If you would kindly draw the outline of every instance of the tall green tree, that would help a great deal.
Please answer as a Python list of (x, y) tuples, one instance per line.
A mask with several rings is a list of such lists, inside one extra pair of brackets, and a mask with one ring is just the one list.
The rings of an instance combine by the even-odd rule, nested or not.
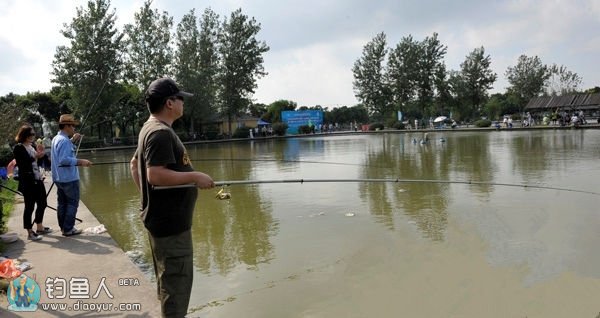
[(217, 47), (220, 28), (219, 16), (208, 8), (199, 20), (200, 30), (198, 28), (198, 20), (193, 9), (184, 16), (177, 27), (175, 63), (176, 77), (179, 83), (184, 87), (194, 93), (195, 96), (187, 100), (184, 117), (190, 134), (194, 133), (203, 122), (208, 121), (216, 109), (216, 101), (218, 84), (217, 77), (219, 66), (219, 57)]
[(71, 99), (68, 103), (69, 108), (82, 118), (82, 126), (98, 127), (98, 135), (101, 134), (99, 122), (112, 122), (112, 116), (104, 110), (115, 103), (118, 98), (114, 93), (116, 82), (120, 77), (123, 64), (118, 52), (123, 50), (122, 35), (116, 28), (116, 14), (114, 9), (110, 12), (110, 0), (93, 0), (88, 2), (86, 7), (78, 7), (75, 16), (70, 24), (65, 24), (61, 34), (69, 41), (68, 45), (58, 46), (53, 61), (52, 82), (57, 83), (70, 93)]
[(418, 41), (415, 41), (411, 35), (403, 38), (389, 54), (387, 72), (387, 82), (390, 88), (392, 99), (396, 109), (405, 112), (412, 113), (410, 106), (415, 97), (417, 78), (419, 73), (418, 62), (420, 52)]
[(564, 95), (568, 94), (575, 93), (582, 82), (582, 78), (576, 73), (568, 70), (565, 66), (559, 66), (556, 64), (554, 64), (548, 68), (549, 75), (544, 86), (546, 94), (551, 96)]
[(136, 84), (142, 91), (154, 80), (161, 77), (171, 75), (171, 65), (173, 54), (170, 44), (171, 40), (171, 29), (173, 25), (173, 19), (165, 10), (161, 13), (156, 9), (151, 8), (152, 0), (146, 0), (140, 10), (134, 14), (134, 23), (124, 25), (124, 31), (127, 36), (126, 41), (127, 52), (126, 57), (127, 59), (126, 76), (127, 81)]
[(417, 102), (421, 111), (424, 116), (431, 116), (435, 115), (434, 98), (436, 95), (435, 79), (440, 77), (440, 71), (445, 69), (443, 60), (447, 51), (447, 47), (443, 45), (439, 39), (437, 33), (433, 33), (432, 37), (427, 37), (419, 44), (419, 53), (417, 63), (419, 72), (417, 77), (416, 86)]
[(486, 55), (484, 46), (475, 49), (467, 55), (465, 61), (461, 63), (460, 78), (462, 82), (461, 90), (459, 90), (461, 100), (466, 103), (465, 107), (467, 108), (464, 113), (470, 118), (474, 118), (480, 114), (483, 106), (486, 102), (488, 97), (488, 90), (492, 88), (497, 76), (491, 69), (491, 60), (490, 55)]
[(545, 82), (550, 76), (547, 66), (543, 64), (539, 56), (529, 57), (525, 55), (521, 55), (518, 59), (517, 65), (509, 67), (506, 72), (506, 76), (509, 83), (508, 92), (513, 94), (519, 98), (520, 111), (522, 112), (524, 108), (531, 98), (538, 96), (543, 92)]
[(363, 55), (355, 62), (352, 70), (354, 77), (353, 83), (355, 95), (363, 104), (368, 110), (371, 116), (380, 119), (391, 112), (391, 95), (388, 87), (386, 83), (385, 68), (384, 61), (387, 55), (386, 40), (386, 36), (383, 32), (378, 34), (368, 43), (363, 47)]
[(230, 132), (233, 119), (246, 111), (251, 102), (251, 98), (257, 86), (256, 79), (268, 74), (264, 71), (263, 56), (269, 49), (265, 42), (257, 40), (256, 36), (261, 29), (260, 24), (254, 19), (242, 14), (241, 8), (231, 13), (230, 19), (225, 19), (219, 39), (219, 50), (221, 58), (220, 87), (219, 100), (220, 98), (221, 113), (228, 118)]

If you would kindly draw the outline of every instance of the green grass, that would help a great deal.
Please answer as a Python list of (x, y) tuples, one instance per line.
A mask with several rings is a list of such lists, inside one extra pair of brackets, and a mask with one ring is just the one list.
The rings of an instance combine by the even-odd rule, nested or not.
[[(0, 220), (0, 233), (5, 233), (7, 229), (7, 223), (14, 205), (15, 199), (16, 194), (6, 189), (0, 188), (0, 207), (1, 205), (0, 211), (1, 215)], [(2, 185), (16, 191), (18, 184), (18, 182), (12, 179), (6, 181), (2, 181)]]

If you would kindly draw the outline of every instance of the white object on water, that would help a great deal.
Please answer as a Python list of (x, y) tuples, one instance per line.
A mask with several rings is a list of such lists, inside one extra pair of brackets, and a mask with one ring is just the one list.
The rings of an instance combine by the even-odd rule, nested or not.
[(355, 216), (355, 213), (349, 212), (350, 213), (346, 213), (345, 216), (347, 217), (351, 217)]
[(406, 189), (399, 189), (398, 192), (403, 193), (407, 191)]

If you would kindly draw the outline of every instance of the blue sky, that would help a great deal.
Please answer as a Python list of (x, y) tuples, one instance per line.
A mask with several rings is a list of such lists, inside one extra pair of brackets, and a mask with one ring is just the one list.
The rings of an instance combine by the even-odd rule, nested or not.
[[(307, 0), (303, 1), (241, 0), (200, 1), (190, 0), (153, 0), (153, 7), (169, 13), (177, 24), (185, 13), (195, 7), (198, 16), (208, 7), (223, 17), (240, 7), (244, 14), (255, 18), (263, 27), (257, 37), (272, 48), (264, 56), (264, 68), (270, 74), (259, 80), (254, 100), (268, 104), (279, 99), (288, 99), (307, 106), (320, 105), (327, 107), (351, 106), (357, 103), (352, 86), (352, 65), (361, 56), (363, 46), (379, 32), (386, 32), (389, 47), (393, 47), (405, 36), (412, 35), (417, 41), (437, 32), (442, 43), (447, 46), (446, 64), (448, 69), (457, 70), (467, 54), (477, 47), (483, 46), (491, 57), (493, 70), (499, 75), (492, 92), (503, 92), (508, 85), (505, 78), (506, 67), (515, 65), (519, 55), (539, 56), (544, 63), (563, 65), (583, 78), (582, 89), (600, 85), (600, 65), (597, 61), (600, 48), (600, 0), (548, 0), (544, 1), (530, 0), (488, 1), (462, 0), (458, 1), (404, 0), (363, 1), (355, 0)], [(0, 55), (0, 95), (4, 96), (10, 92), (21, 94), (31, 91), (47, 91), (51, 88), (50, 66), (57, 46), (66, 43), (59, 31), (75, 17), (76, 7), (85, 5), (88, 1), (74, 0), (0, 0)], [(111, 0), (111, 6), (116, 9), (119, 26), (133, 22), (133, 15), (144, 3), (140, 0)]]

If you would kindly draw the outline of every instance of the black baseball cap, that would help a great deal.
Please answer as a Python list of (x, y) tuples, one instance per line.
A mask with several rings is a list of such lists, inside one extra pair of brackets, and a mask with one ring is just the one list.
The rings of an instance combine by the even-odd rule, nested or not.
[(155, 99), (164, 98), (172, 96), (190, 97), (194, 95), (193, 94), (180, 90), (176, 83), (173, 79), (167, 78), (160, 78), (153, 81), (149, 86), (146, 92), (146, 99)]

